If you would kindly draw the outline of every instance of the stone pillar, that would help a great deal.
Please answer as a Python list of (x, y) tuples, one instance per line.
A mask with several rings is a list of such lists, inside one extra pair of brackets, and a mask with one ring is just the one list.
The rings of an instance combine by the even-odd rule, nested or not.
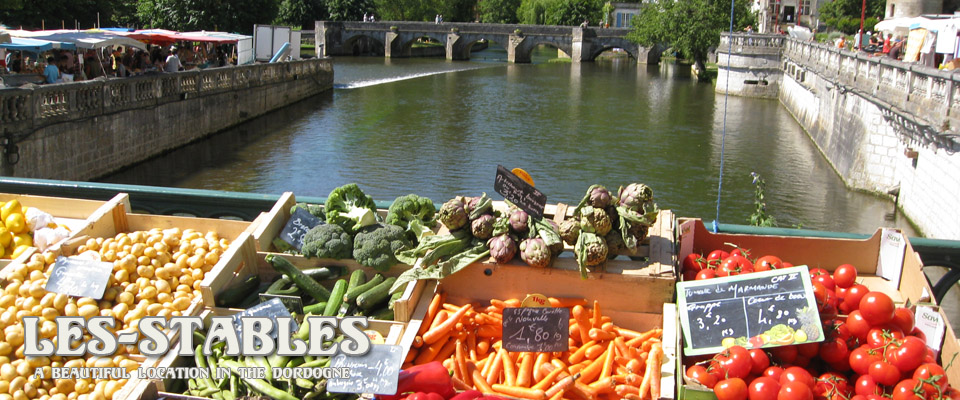
[(577, 27), (572, 30), (571, 46), (572, 52), (571, 56), (572, 62), (577, 63), (585, 61), (593, 61), (590, 59), (591, 49), (591, 43), (589, 39), (584, 39), (584, 28)]
[(460, 35), (457, 33), (449, 33), (446, 38), (445, 49), (445, 55), (447, 60), (465, 60), (469, 58), (462, 55), (460, 50), (460, 46), (458, 46), (458, 42), (460, 39)]
[(508, 62), (515, 63), (531, 63), (530, 54), (521, 47), (524, 45), (525, 38), (522, 34), (510, 34), (507, 45)]
[(659, 64), (660, 60), (661, 60), (662, 50), (659, 45), (655, 45), (651, 47), (644, 47), (638, 45), (636, 50), (637, 62), (643, 64)]
[(315, 21), (315, 54), (319, 57), (324, 57), (334, 55), (339, 55), (342, 50), (342, 45), (341, 41), (343, 26), (342, 22), (322, 21)]
[(389, 31), (385, 33), (384, 46), (384, 56), (387, 58), (402, 57), (400, 46), (398, 38), (399, 34), (393, 31)]

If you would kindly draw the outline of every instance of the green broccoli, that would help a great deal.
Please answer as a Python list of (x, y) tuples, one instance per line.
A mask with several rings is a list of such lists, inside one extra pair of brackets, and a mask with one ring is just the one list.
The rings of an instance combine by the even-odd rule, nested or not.
[(431, 199), (413, 194), (397, 197), (390, 207), (387, 215), (385, 219), (385, 223), (403, 227), (408, 233), (408, 237), (419, 241), (425, 235), (429, 235), (433, 233), (431, 229), (437, 224), (435, 219), (436, 209)]
[(401, 226), (377, 224), (362, 229), (354, 238), (353, 257), (362, 265), (374, 268), (381, 272), (389, 270), (389, 268), (398, 263), (396, 253), (411, 246), (406, 236), (406, 232)]
[(341, 225), (348, 233), (353, 233), (366, 226), (376, 224), (376, 206), (374, 200), (363, 192), (354, 182), (334, 189), (327, 198), (324, 208), (327, 223)]
[(349, 258), (353, 247), (353, 240), (350, 234), (345, 231), (341, 226), (334, 224), (322, 224), (313, 228), (305, 234), (301, 251), (304, 256), (308, 258), (313, 257), (338, 259)]
[(302, 203), (298, 203), (291, 207), (290, 212), (291, 216), (297, 208), (303, 208), (312, 215), (322, 220), (325, 220), (325, 217), (323, 213), (321, 205)]

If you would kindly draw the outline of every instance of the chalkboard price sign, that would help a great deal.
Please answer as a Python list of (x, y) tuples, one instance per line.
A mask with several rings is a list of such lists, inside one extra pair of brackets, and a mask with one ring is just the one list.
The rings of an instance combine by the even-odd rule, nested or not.
[(330, 367), (337, 368), (349, 368), (349, 378), (334, 378), (328, 379), (326, 388), (328, 392), (337, 393), (362, 393), (384, 395), (391, 395), (396, 394), (398, 387), (398, 377), (404, 354), (402, 346), (392, 345), (372, 345), (371, 350), (365, 355), (352, 357), (341, 353), (335, 356), (331, 361)]
[(60, 256), (56, 260), (54, 266), (45, 286), (45, 291), (80, 297), (88, 297), (96, 299), (102, 298), (113, 271), (113, 263), (96, 261), (82, 258)]
[(498, 165), (494, 186), (495, 191), (504, 196), (505, 199), (516, 205), (521, 209), (536, 218), (542, 218), (546, 203), (546, 195), (501, 165)]
[[(239, 333), (242, 331), (242, 327), (241, 318), (248, 317), (268, 317), (274, 320), (274, 325), (278, 323), (277, 317), (292, 317), (292, 316), (280, 298), (274, 298), (267, 301), (263, 302), (247, 309), (233, 316), (234, 325)], [(295, 320), (292, 318), (290, 320), (290, 332), (297, 332), (299, 326)], [(275, 327), (268, 333), (273, 339), (277, 339), (277, 328)], [(260, 346), (258, 339), (254, 346)]]
[(314, 227), (324, 222), (310, 213), (302, 207), (297, 207), (280, 233), (280, 238), (291, 245), (299, 251), (302, 247), (305, 234)]
[(279, 299), (289, 312), (302, 316), (303, 314), (303, 303), (301, 297), (297, 296), (279, 295), (263, 293), (259, 295), (261, 302), (267, 302), (273, 299)]
[(685, 353), (691, 355), (716, 353), (731, 345), (740, 345), (747, 348), (763, 348), (822, 341), (824, 337), (807, 267), (800, 266), (790, 268), (728, 277), (677, 283), (681, 324), (686, 344)]
[(565, 308), (531, 307), (520, 307), (516, 308), (504, 308), (503, 313), (503, 348), (509, 351), (520, 352), (560, 352), (568, 350), (569, 322), (569, 309)]

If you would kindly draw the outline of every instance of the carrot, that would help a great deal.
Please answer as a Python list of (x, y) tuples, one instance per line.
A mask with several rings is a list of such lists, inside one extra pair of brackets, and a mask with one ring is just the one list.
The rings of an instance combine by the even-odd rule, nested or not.
[(593, 360), (602, 355), (604, 351), (604, 347), (600, 344), (596, 344), (589, 347), (585, 353), (587, 359)]
[[(433, 298), (429, 304), (427, 313), (423, 321), (433, 321), (437, 314), (443, 301), (442, 301), (445, 295), (441, 293), (437, 293)], [(418, 335), (422, 336), (431, 326), (426, 324), (422, 323), (418, 331)]]
[(578, 305), (582, 306), (586, 305), (586, 300), (582, 298), (567, 298), (563, 297), (557, 298), (553, 297), (549, 297), (548, 300), (551, 306), (555, 308), (570, 308)]
[[(579, 374), (575, 374), (561, 379), (555, 384), (548, 389), (545, 393), (550, 396), (554, 394), (559, 391), (564, 391), (569, 388), (573, 386), (576, 381), (579, 377)], [(560, 371), (559, 369), (554, 371)]]
[(601, 331), (602, 330), (606, 332), (616, 333), (616, 326), (611, 322), (604, 322), (601, 327)]
[(624, 357), (628, 357), (629, 351), (624, 339), (620, 336), (616, 336), (618, 337), (614, 338), (614, 342), (621, 355)]
[(581, 377), (577, 382), (583, 383), (590, 382), (597, 378), (601, 371), (605, 363), (607, 356), (607, 352), (605, 352), (600, 356), (598, 357), (586, 367), (581, 370)]
[(579, 331), (579, 335), (582, 343), (586, 343), (590, 340), (588, 334), (589, 330), (591, 327), (590, 319), (584, 307), (580, 306), (575, 306), (572, 310), (574, 318), (578, 327)]
[(642, 398), (641, 396), (630, 393), (627, 394), (623, 396), (623, 398), (625, 400), (642, 400)]
[(409, 362), (406, 362), (401, 365), (401, 370), (407, 369), (412, 367), (414, 366), (413, 364)]
[(522, 302), (518, 299), (514, 298), (515, 299), (509, 299), (504, 301), (505, 306), (508, 307), (520, 307), (521, 303)]
[(483, 337), (494, 338), (498, 338), (502, 337), (502, 325), (484, 324), (479, 326), (477, 330), (477, 335)]
[(492, 387), (494, 391), (505, 395), (523, 399), (536, 400), (546, 400), (546, 395), (543, 390), (518, 387), (509, 385), (493, 384)]
[(454, 388), (458, 390), (469, 390), (473, 389), (471, 386), (467, 385), (464, 381), (459, 378), (455, 377), (451, 377), (451, 379), (454, 385)]
[(412, 362), (417, 365), (428, 363), (438, 358), (437, 357), (450, 340), (448, 336), (432, 344), (421, 348), (418, 356)]
[(533, 386), (530, 388), (535, 389), (542, 389), (546, 390), (556, 381), (558, 376), (562, 373), (564, 373), (564, 370), (559, 368), (555, 368), (547, 374)]
[[(428, 330), (431, 328), (439, 325), (449, 318), (450, 313), (445, 310), (439, 310), (436, 315), (428, 325)], [(421, 336), (423, 335), (418, 335)]]
[(566, 370), (568, 369), (568, 367), (562, 360), (554, 358), (549, 363), (557, 368), (560, 368)]
[(472, 308), (472, 305), (467, 304), (451, 315), (449, 318), (438, 325), (430, 328), (423, 336), (424, 342), (427, 344), (431, 344), (437, 341), (445, 334), (455, 327), (464, 314)]
[(591, 328), (588, 333), (589, 339), (596, 341), (600, 341), (613, 340), (618, 337), (615, 333), (609, 332), (604, 331), (599, 328)]
[(415, 348), (419, 348), (422, 347), (423, 343), (423, 340), (421, 336), (417, 335), (418, 336), (415, 336), (412, 346)]
[(620, 384), (615, 387), (615, 393), (620, 396), (624, 396), (628, 394), (633, 394), (639, 396), (639, 388), (635, 386), (624, 384)]
[(566, 391), (567, 390), (561, 390), (552, 396), (550, 396), (548, 400), (562, 400)]
[(624, 334), (624, 332), (633, 332), (622, 328), (618, 328), (618, 333), (623, 336), (629, 339), (626, 343), (628, 347), (629, 346), (635, 347), (640, 346), (644, 342), (654, 337), (659, 337), (662, 333), (662, 329), (656, 328), (638, 335), (631, 338), (629, 334)]
[(520, 358), (520, 365), (517, 376), (516, 386), (523, 387), (530, 387), (532, 384), (532, 377), (534, 358), (531, 353), (523, 353)]
[(652, 348), (652, 347), (655, 343), (658, 344), (660, 343), (660, 340), (655, 338), (651, 338), (646, 341), (642, 346), (642, 350), (646, 352), (649, 352)]
[(456, 338), (451, 337), (439, 352), (433, 360), (444, 360), (449, 358), (454, 355), (456, 348)]
[(471, 361), (467, 361), (467, 366), (468, 372), (472, 379), (473, 384), (483, 393), (493, 393), (493, 389), (487, 383), (485, 379), (480, 372), (475, 364)]
[(487, 372), (484, 376), (488, 385), (498, 381), (503, 365), (502, 358), (503, 354), (499, 351), (492, 357), (494, 357)]
[(458, 372), (456, 366), (455, 359), (453, 358), (448, 358), (443, 360), (442, 364), (448, 371), (452, 371), (456, 374)]
[(600, 379), (608, 378), (613, 375), (614, 368), (615, 348), (615, 344), (611, 341), (608, 346), (604, 363), (600, 375)]
[(543, 379), (544, 375), (540, 367), (545, 363), (549, 361), (550, 353), (538, 353), (534, 362), (532, 373), (533, 381), (538, 382)]
[(491, 299), (490, 301), (491, 305), (499, 310), (501, 310), (507, 307), (507, 306), (504, 301), (495, 299)]
[(640, 373), (644, 366), (639, 360), (634, 358), (635, 359), (630, 359), (625, 367), (627, 371), (633, 374), (635, 374)]
[(504, 380), (507, 385), (511, 386), (515, 386), (517, 378), (516, 365), (514, 361), (508, 352), (504, 349), (500, 349), (503, 355), (502, 358), (503, 370), (505, 378)]
[(650, 355), (647, 361), (648, 366), (652, 365), (654, 367), (648, 369), (651, 375), (650, 382), (650, 394), (652, 399), (657, 400), (660, 398), (660, 375), (661, 360), (663, 353), (662, 345), (656, 342), (650, 352)]
[(593, 310), (592, 327), (599, 329), (602, 325), (602, 316), (600, 306), (598, 300), (594, 300), (593, 305)]
[(466, 345), (462, 341), (458, 340), (456, 344), (455, 358), (458, 371), (461, 378), (468, 386), (472, 386), (472, 378), (467, 369), (466, 361), (467, 357), (467, 352)]
[(419, 353), (419, 349), (410, 349), (407, 353), (405, 357), (404, 362), (407, 362), (412, 363), (415, 359)]
[(481, 370), (487, 366), (488, 365), (489, 365), (490, 358), (488, 357), (475, 362), (475, 364), (479, 370)]
[[(645, 372), (640, 387), (640, 396), (644, 398), (652, 398), (652, 390), (653, 383), (652, 381), (656, 371), (659, 372), (660, 361), (659, 356), (657, 353), (662, 350), (658, 344), (653, 345), (660, 350), (651, 349), (647, 359)], [(659, 374), (655, 374), (658, 375), (657, 383), (659, 383)], [(657, 388), (658, 396), (659, 394), (659, 388)]]
[(477, 340), (476, 335), (474, 331), (470, 331), (467, 335), (466, 343), (466, 347), (470, 359), (475, 362), (478, 361), (477, 346)]
[(485, 339), (480, 339), (477, 343), (477, 357), (485, 357), (488, 355), (490, 348), (490, 343), (489, 339), (483, 338)]
[(612, 377), (606, 377), (598, 380), (588, 385), (591, 389), (597, 393), (612, 393), (616, 385)]
[(580, 363), (573, 365), (572, 365), (567, 369), (569, 373), (573, 374), (579, 372), (591, 364), (592, 362), (591, 360), (587, 360)]

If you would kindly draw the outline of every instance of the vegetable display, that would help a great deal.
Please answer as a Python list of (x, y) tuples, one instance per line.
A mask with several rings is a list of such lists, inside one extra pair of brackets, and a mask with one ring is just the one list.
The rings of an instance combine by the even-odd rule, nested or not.
[(660, 341), (661, 329), (639, 332), (617, 326), (601, 312), (599, 303), (594, 301), (592, 309), (587, 307), (584, 299), (548, 298), (551, 305), (557, 307), (570, 307), (570, 350), (562, 353), (520, 353), (507, 351), (501, 347), (503, 310), (508, 307), (520, 307), (520, 299), (491, 300), (488, 306), (477, 304), (456, 305), (445, 303), (443, 294), (439, 293), (433, 297), (412, 348), (407, 357), (405, 366), (418, 366), (440, 361), (453, 376), (454, 386), (463, 390), (474, 389), (486, 395), (499, 395), (531, 400), (564, 399), (592, 400), (606, 398), (641, 399), (660, 398), (660, 369), (663, 358), (663, 349)]

